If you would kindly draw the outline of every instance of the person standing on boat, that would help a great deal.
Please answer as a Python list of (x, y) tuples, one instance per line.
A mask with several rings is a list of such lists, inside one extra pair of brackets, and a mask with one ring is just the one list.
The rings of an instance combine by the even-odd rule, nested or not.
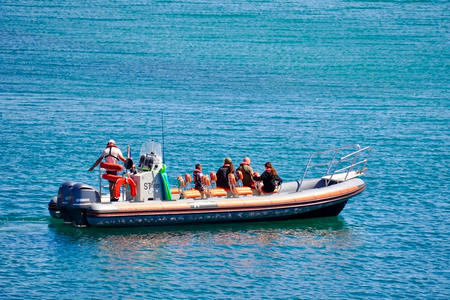
[(234, 177), (234, 167), (231, 158), (226, 158), (225, 157), (223, 166), (218, 169), (216, 173), (217, 180), (215, 185), (219, 188), (230, 189), (229, 174), (233, 174)]
[(200, 192), (202, 197), (202, 199), (205, 195), (206, 194), (205, 187), (202, 182), (202, 178), (203, 178), (202, 168), (201, 164), (196, 164), (195, 167), (195, 171), (194, 169), (193, 174), (194, 188)]
[(245, 186), (249, 187), (254, 188), (255, 184), (255, 183), (252, 178), (253, 170), (250, 164), (251, 161), (249, 157), (244, 157), (243, 161), (241, 162), (239, 167), (237, 170), (241, 171), (243, 175), (242, 183), (244, 187)]
[(266, 162), (265, 165), (265, 171), (260, 175), (262, 176), (253, 176), (253, 180), (257, 181), (261, 181), (263, 182), (262, 191), (265, 193), (272, 193), (275, 189), (278, 186), (282, 183), (282, 179), (278, 176), (276, 169), (274, 168), (273, 167), (271, 162)]
[[(121, 151), (118, 147), (113, 139), (109, 140), (105, 148), (100, 156), (97, 160), (89, 170), (90, 171), (92, 171), (104, 158), (106, 163), (110, 163), (117, 164), (120, 159), (123, 163), (126, 160), (123, 155)], [(109, 187), (111, 200), (116, 200), (114, 196), (114, 188), (115, 182), (113, 181), (109, 181)], [(106, 170), (107, 174), (118, 175), (118, 171), (110, 171)]]

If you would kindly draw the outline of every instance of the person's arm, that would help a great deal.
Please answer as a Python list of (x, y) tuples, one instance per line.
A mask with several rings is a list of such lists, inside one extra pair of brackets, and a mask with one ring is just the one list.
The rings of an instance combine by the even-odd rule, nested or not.
[[(247, 172), (250, 176), (251, 181), (254, 182), (255, 180), (253, 178), (254, 171), (253, 171), (252, 167), (248, 166)], [(245, 171), (245, 169), (242, 170)]]
[(278, 175), (274, 177), (274, 182), (276, 182), (276, 185), (280, 185), (282, 182), (282, 180)]
[(272, 177), (271, 173), (270, 173), (266, 171), (264, 171), (261, 175), (261, 180), (264, 181), (271, 178)]
[(121, 161), (123, 162), (127, 161), (126, 160), (122, 154), (119, 154), (118, 156)]
[(102, 161), (103, 157), (103, 155), (101, 155), (94, 164), (89, 170), (90, 171), (91, 171)]
[(253, 180), (256, 181), (261, 181), (262, 179), (262, 175), (260, 176), (258, 176), (259, 174), (258, 175), (256, 171), (252, 177)]

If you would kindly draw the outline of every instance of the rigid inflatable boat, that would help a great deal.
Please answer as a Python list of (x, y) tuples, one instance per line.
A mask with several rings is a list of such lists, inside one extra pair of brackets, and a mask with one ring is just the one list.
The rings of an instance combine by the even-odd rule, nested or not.
[[(171, 188), (162, 159), (161, 144), (151, 141), (144, 144), (141, 150), (139, 164), (137, 168), (129, 158), (122, 175), (102, 174), (108, 170), (123, 170), (122, 165), (100, 164), (99, 189), (82, 183), (66, 182), (61, 185), (57, 196), (53, 197), (49, 203), (48, 208), (51, 216), (63, 220), (76, 226), (101, 226), (105, 227), (126, 226), (146, 226), (267, 220), (297, 218), (335, 216), (339, 214), (350, 198), (362, 192), (365, 188), (365, 182), (360, 178), (366, 171), (370, 148), (354, 145), (313, 153), (310, 157), (302, 177), (298, 180), (281, 184), (273, 193), (265, 194), (249, 187), (239, 186), (239, 182), (229, 190), (214, 187), (214, 176), (205, 182), (209, 185), (206, 195), (201, 195), (199, 191), (189, 188), (189, 176), (186, 176), (188, 187), (178, 181), (178, 186)], [(106, 180), (115, 182), (114, 192), (119, 201), (111, 202), (109, 192), (102, 194), (102, 186)], [(310, 179), (306, 178), (311, 169), (321, 167), (327, 169), (322, 176)], [(327, 161), (321, 161), (326, 155)], [(319, 157), (319, 162), (314, 161)]]

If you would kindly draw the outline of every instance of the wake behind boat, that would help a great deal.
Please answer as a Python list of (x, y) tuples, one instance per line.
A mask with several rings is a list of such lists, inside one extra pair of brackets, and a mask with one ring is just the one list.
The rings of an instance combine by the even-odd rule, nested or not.
[[(132, 160), (128, 158), (125, 164), (126, 168), (122, 175), (102, 174), (107, 170), (121, 170), (123, 166), (105, 163), (101, 164), (98, 190), (91, 186), (82, 183), (66, 182), (61, 185), (57, 196), (53, 197), (49, 203), (48, 208), (51, 216), (63, 220), (76, 226), (101, 226), (105, 227), (126, 226), (145, 226), (266, 220), (335, 216), (340, 213), (350, 198), (362, 192), (365, 188), (365, 183), (359, 177), (365, 174), (370, 148), (357, 145), (347, 146), (314, 153), (310, 157), (302, 177), (298, 180), (281, 184), (273, 193), (262, 193), (256, 189), (238, 185), (230, 190), (215, 187), (213, 175), (210, 179), (212, 183), (207, 188), (206, 198), (202, 198), (201, 193), (195, 189), (187, 188), (179, 182), (178, 187), (170, 188), (165, 166), (162, 161), (161, 144), (151, 141), (144, 144), (141, 149), (139, 164), (135, 169)], [(115, 182), (114, 194), (120, 200), (111, 203), (110, 194), (102, 194), (103, 179)], [(310, 169), (327, 168), (321, 177), (306, 179)]]

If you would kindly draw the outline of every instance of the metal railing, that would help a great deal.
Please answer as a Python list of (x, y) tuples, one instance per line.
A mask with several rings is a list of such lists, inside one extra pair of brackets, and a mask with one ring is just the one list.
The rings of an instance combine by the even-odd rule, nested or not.
[(99, 189), (100, 199), (102, 195), (102, 169), (103, 171), (105, 170), (99, 167)]
[[(310, 169), (322, 166), (328, 166), (326, 174), (321, 177), (325, 179), (325, 186), (328, 186), (332, 179), (337, 174), (342, 174), (342, 172), (346, 171), (344, 181), (348, 178), (349, 174), (353, 171), (357, 174), (363, 174), (367, 170), (366, 165), (369, 158), (371, 147), (369, 146), (363, 148), (358, 144), (354, 144), (312, 153), (310, 156), (303, 175), (297, 189), (299, 191), (307, 174)], [(312, 163), (314, 158), (328, 153), (332, 158), (329, 160), (316, 163)], [(346, 151), (348, 149), (357, 149), (339, 158), (336, 158), (340, 152)], [(362, 155), (367, 155), (363, 158), (359, 157)]]

